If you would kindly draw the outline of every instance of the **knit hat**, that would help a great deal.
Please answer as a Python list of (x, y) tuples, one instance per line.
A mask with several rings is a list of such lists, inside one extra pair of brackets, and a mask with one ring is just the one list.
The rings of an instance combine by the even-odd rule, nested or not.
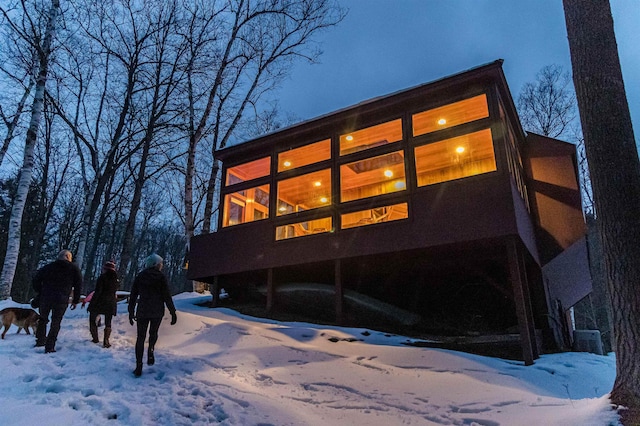
[(145, 259), (145, 268), (150, 268), (155, 266), (158, 265), (163, 262), (163, 258), (158, 255), (154, 253), (150, 255)]
[(103, 268), (105, 270), (110, 270), (115, 272), (116, 271), (116, 267), (115, 263), (111, 261), (108, 261), (104, 263)]

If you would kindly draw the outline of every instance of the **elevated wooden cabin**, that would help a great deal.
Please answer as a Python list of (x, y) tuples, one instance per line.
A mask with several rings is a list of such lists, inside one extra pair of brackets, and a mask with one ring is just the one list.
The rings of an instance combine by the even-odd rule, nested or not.
[[(291, 283), (317, 283), (331, 286), (333, 298), (328, 308), (320, 302), (307, 305), (310, 313), (318, 307), (340, 324), (375, 326), (375, 318), (364, 321), (345, 300), (345, 294), (354, 292), (420, 316), (421, 321), (413, 326), (420, 332), (445, 335), (519, 333), (524, 361), (531, 363), (539, 356), (539, 333), (553, 341), (555, 306), (548, 289), (563, 284), (543, 279), (543, 267), (575, 244), (583, 244), (585, 232), (576, 168), (574, 145), (523, 132), (502, 68), (500, 60), (446, 78), (361, 103), (217, 152), (217, 159), (223, 163), (217, 231), (191, 239), (188, 277), (234, 290), (236, 296), (266, 286), (265, 305), (270, 309), (279, 306), (278, 288)], [(585, 271), (580, 255), (565, 262), (563, 268)]]

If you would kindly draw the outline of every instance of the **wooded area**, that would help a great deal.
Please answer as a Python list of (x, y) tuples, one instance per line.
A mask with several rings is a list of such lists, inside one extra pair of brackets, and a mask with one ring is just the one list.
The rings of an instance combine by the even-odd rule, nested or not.
[(192, 289), (186, 279), (189, 239), (196, 232), (211, 232), (216, 215), (216, 182), (219, 177), (214, 151), (286, 124), (266, 95), (278, 86), (295, 60), (315, 61), (320, 53), (313, 36), (343, 20), (344, 12), (333, 0), (259, 1), (170, 0), (94, 2), (87, 0), (15, 0), (0, 6), (1, 51), (0, 56), (0, 112), (3, 142), (0, 151), (0, 260), (4, 261), (0, 278), (0, 299), (29, 300), (31, 277), (40, 264), (53, 260), (60, 249), (70, 249), (85, 276), (85, 292), (90, 291), (104, 261), (114, 259), (126, 290), (144, 258), (152, 251), (162, 255), (173, 292)]

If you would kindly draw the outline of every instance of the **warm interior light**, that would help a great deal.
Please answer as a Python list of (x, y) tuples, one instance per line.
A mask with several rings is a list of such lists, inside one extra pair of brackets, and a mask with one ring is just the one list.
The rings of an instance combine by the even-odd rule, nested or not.
[(254, 199), (248, 198), (246, 200), (247, 203), (253, 203), (254, 201)]
[(327, 197), (321, 197), (320, 200), (321, 203), (327, 203), (328, 199)]
[(291, 166), (291, 162), (287, 160), (288, 161), (284, 161), (283, 164), (285, 167), (289, 167)]
[(314, 186), (319, 187), (322, 185), (321, 181), (316, 181), (315, 183), (314, 181)]
[(447, 120), (443, 118), (440, 119), (436, 122), (440, 125), (445, 125), (447, 122)]
[(465, 150), (466, 149), (462, 146), (460, 146), (456, 148), (456, 152), (460, 154), (464, 152)]
[(345, 139), (348, 141), (352, 141), (353, 140), (353, 136), (351, 135), (347, 135)]
[(286, 211), (286, 207), (285, 206), (281, 206), (279, 209), (279, 211), (283, 212)]
[(388, 169), (384, 171), (384, 176), (388, 177), (386, 178), (391, 178), (393, 176), (393, 172), (390, 170)]

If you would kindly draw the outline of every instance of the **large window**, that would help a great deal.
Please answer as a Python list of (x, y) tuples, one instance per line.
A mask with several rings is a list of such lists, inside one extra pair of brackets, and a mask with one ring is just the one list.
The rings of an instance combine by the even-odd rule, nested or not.
[(222, 227), (225, 227), (268, 218), (269, 214), (269, 185), (263, 185), (263, 186), (251, 188), (225, 195), (224, 200), (224, 210)]
[(402, 140), (402, 120), (398, 119), (389, 122), (348, 133), (340, 136), (340, 155), (344, 155)]
[(400, 191), (406, 189), (404, 157), (403, 151), (396, 151), (391, 153), (345, 164), (340, 167), (340, 184), (341, 202), (355, 200)]
[(389, 205), (345, 214), (341, 215), (342, 228), (344, 229), (392, 221), (404, 219), (408, 218), (408, 210), (407, 203), (398, 203), (400, 204)]
[[(408, 219), (408, 203), (397, 196), (394, 204), (383, 204), (374, 197), (406, 191), (407, 185), (405, 154), (407, 147), (400, 143), (403, 139), (403, 118), (397, 118), (387, 122), (341, 134), (336, 140), (328, 137), (306, 145), (278, 151), (275, 160), (268, 156), (228, 168), (226, 172), (222, 203), (222, 227), (269, 218), (270, 189), (276, 192), (272, 215), (280, 217), (291, 215), (290, 223), (276, 225), (276, 240), (280, 240), (333, 231), (333, 214), (339, 215), (341, 229), (345, 229), (399, 220)], [(460, 135), (469, 127), (456, 127), (473, 121), (475, 129), (484, 127), (484, 122), (478, 121), (489, 117), (486, 94), (481, 94), (467, 99), (413, 114), (411, 124), (414, 137), (430, 134), (439, 130), (455, 127), (452, 133), (445, 133), (437, 141), (435, 136), (418, 138), (411, 142), (420, 145), (412, 147), (415, 160), (417, 186), (424, 186), (490, 172), (497, 170), (491, 128)], [(515, 161), (519, 156), (511, 135), (505, 137), (509, 159), (509, 169), (518, 179), (522, 166)], [(350, 203), (337, 207), (335, 214), (326, 209), (334, 203), (333, 196), (340, 196), (340, 203)], [(308, 219), (315, 213), (292, 215), (317, 208), (321, 218)], [(335, 141), (339, 143), (339, 155), (330, 166)], [(274, 176), (270, 177), (272, 162), (277, 164)], [(336, 166), (339, 178), (332, 176)], [(332, 188), (333, 183), (339, 184), (339, 188)], [(460, 136), (441, 139), (455, 134)], [(372, 199), (359, 203), (356, 200)]]
[(239, 183), (266, 176), (270, 174), (270, 157), (266, 157), (261, 159), (253, 161), (229, 168), (226, 175), (225, 185), (228, 186)]
[(421, 146), (415, 148), (415, 157), (418, 186), (423, 186), (485, 173), (495, 171), (496, 165), (491, 130), (487, 129), (481, 131)]
[(330, 169), (324, 169), (319, 171), (306, 174), (292, 178), (279, 181), (277, 185), (277, 197), (278, 201), (277, 214), (282, 215), (298, 212), (330, 205), (332, 192), (331, 185), (331, 173)]
[(429, 133), (484, 118), (489, 116), (486, 95), (483, 94), (478, 96), (415, 114), (412, 116), (413, 128), (413, 136), (417, 136)]
[(331, 157), (331, 140), (327, 139), (322, 141), (303, 146), (303, 147), (287, 150), (278, 154), (278, 172), (290, 170), (307, 165), (330, 159)]

